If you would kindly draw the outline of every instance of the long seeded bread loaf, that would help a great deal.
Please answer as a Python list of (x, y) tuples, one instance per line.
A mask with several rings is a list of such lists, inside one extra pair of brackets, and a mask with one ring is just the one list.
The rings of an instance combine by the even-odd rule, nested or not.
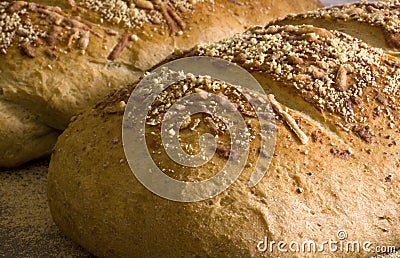
[[(41, 1), (0, 1), (0, 99), (12, 104), (15, 109), (14, 118), (3, 122), (9, 130), (0, 129), (0, 134), (8, 136), (1, 141), (8, 143), (2, 147), (22, 145), (18, 135), (13, 136), (10, 131), (25, 131), (25, 143), (37, 146), (42, 144), (36, 135), (42, 135), (41, 131), (31, 130), (27, 131), (13, 121), (25, 119), (17, 116), (29, 110), (32, 114), (31, 121), (37, 128), (49, 126), (56, 129), (51, 134), (66, 128), (72, 117), (88, 108), (115, 89), (134, 81), (146, 70), (173, 52), (175, 48), (187, 49), (200, 42), (209, 42), (221, 39), (242, 31), (250, 25), (261, 24), (291, 12), (300, 12), (321, 6), (318, 1), (298, 1), (294, 4), (290, 1), (282, 1), (268, 0), (255, 2), (227, 1), (188, 1), (184, 0), (164, 1), (149, 1), (145, 0), (125, 1), (120, 0), (104, 1), (83, 0), (77, 1)], [(32, 155), (21, 155), (15, 163), (5, 158), (4, 163), (0, 162), (0, 166), (16, 166), (37, 157), (33, 149)], [(44, 141), (41, 149), (46, 153), (50, 153), (52, 145)], [(5, 157), (17, 157), (20, 153), (11, 148)]]
[[(265, 240), (285, 243), (313, 241), (320, 244), (326, 241), (370, 241), (373, 246), (398, 246), (400, 239), (399, 219), (400, 187), (400, 121), (399, 62), (381, 49), (371, 47), (362, 41), (343, 33), (310, 26), (271, 26), (250, 28), (247, 32), (216, 43), (201, 45), (177, 57), (206, 55), (222, 58), (238, 64), (248, 70), (260, 83), (266, 92), (276, 115), (276, 147), (271, 164), (261, 182), (252, 188), (248, 183), (254, 162), (259, 156), (257, 136), (252, 143), (246, 167), (241, 176), (224, 192), (208, 200), (186, 203), (170, 201), (151, 193), (136, 179), (127, 163), (122, 143), (122, 116), (127, 102), (135, 83), (112, 95), (76, 119), (58, 139), (49, 167), (48, 194), (51, 211), (55, 222), (65, 234), (94, 254), (103, 257), (291, 257), (295, 255), (314, 257), (368, 257), (374, 254), (362, 250), (358, 252), (337, 251), (313, 252), (309, 253), (279, 252), (277, 248), (258, 250), (256, 245)], [(153, 159), (165, 173), (176, 179), (203, 180), (214, 175), (226, 161), (226, 148), (217, 149), (214, 159), (202, 167), (190, 168), (178, 166), (169, 159), (160, 140), (156, 125), (147, 125), (147, 144)], [(192, 146), (195, 153), (199, 135), (219, 131), (224, 136), (223, 129), (206, 117), (199, 117), (199, 121), (179, 131), (183, 147)], [(157, 102), (168, 107), (174, 100), (173, 96), (165, 103), (161, 100)], [(258, 135), (257, 127), (250, 122), (249, 127)], [(255, 120), (242, 110), (246, 121)], [(239, 100), (235, 102), (239, 108), (246, 105)], [(183, 86), (179, 92), (194, 90)], [(212, 83), (204, 88), (214, 88)]]

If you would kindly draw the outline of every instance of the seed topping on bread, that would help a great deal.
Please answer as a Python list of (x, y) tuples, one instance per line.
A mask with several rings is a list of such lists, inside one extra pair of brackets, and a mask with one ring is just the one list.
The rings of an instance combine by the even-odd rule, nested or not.
[[(249, 121), (248, 125), (252, 124), (251, 120), (259, 118), (256, 112), (269, 112), (269, 110), (256, 110), (252, 104), (257, 105), (258, 102), (266, 103), (266, 97), (257, 94), (240, 86), (233, 86), (225, 82), (217, 80), (207, 76), (196, 76), (189, 74), (183, 79), (171, 85), (159, 95), (152, 105), (148, 114), (146, 124), (153, 126), (160, 126), (166, 113), (171, 106), (175, 104), (178, 100), (190, 95), (196, 93), (204, 100), (208, 100), (209, 104), (208, 110), (212, 111), (218, 103), (211, 99), (209, 94), (215, 94), (223, 100), (222, 104), (226, 113), (232, 112), (235, 108)], [(183, 119), (181, 129), (195, 130), (200, 123), (204, 124), (214, 136), (221, 136), (226, 135), (228, 129), (227, 125), (223, 123), (221, 119), (211, 114), (204, 113), (200, 116), (189, 116)], [(252, 141), (256, 137), (255, 133), (250, 126), (249, 136)], [(185, 107), (177, 103), (177, 109), (183, 111)], [(178, 73), (168, 72), (172, 74), (167, 76), (182, 76)], [(253, 101), (251, 105), (249, 101)]]
[(315, 18), (328, 20), (342, 20), (346, 21), (350, 20), (368, 24), (384, 28), (386, 40), (389, 46), (396, 48), (400, 48), (400, 1), (395, 0), (393, 1), (385, 1), (369, 2), (363, 1), (355, 3), (324, 8), (317, 10), (308, 12), (304, 14), (294, 15), (290, 15), (284, 19), (288, 19), (287, 20), (299, 18), (304, 19), (311, 18), (315, 19)]
[[(38, 26), (33, 25), (28, 17), (26, 17), (27, 10), (28, 4), (24, 2), (22, 3), (18, 1), (13, 3), (5, 2), (0, 2), (0, 50), (1, 54), (6, 54), (7, 50), (13, 42), (16, 37), (18, 42), (18, 44), (25, 50), (23, 50), (29, 57), (34, 57), (34, 52), (30, 49), (29, 44), (36, 44), (37, 39), (45, 37), (46, 33), (38, 28)], [(33, 8), (33, 5), (30, 6)]]
[[(58, 7), (23, 1), (7, 2), (0, 2), (0, 54), (6, 54), (8, 49), (15, 43), (20, 49), (22, 54), (31, 58), (36, 57), (36, 47), (46, 44), (52, 49), (50, 55), (53, 60), (57, 43), (62, 43), (58, 50), (67, 52), (74, 48), (80, 50), (84, 53), (90, 41), (93, 36), (103, 39), (104, 35), (117, 36), (119, 32), (107, 27), (106, 23), (124, 30), (126, 35), (129, 29), (129, 37), (119, 37), (123, 39), (110, 54), (108, 59), (113, 60), (117, 57), (122, 46), (126, 46), (127, 41), (138, 41), (138, 36), (132, 33), (132, 29), (140, 29), (146, 24), (168, 26), (171, 35), (182, 35), (187, 26), (184, 20), (193, 10), (196, 2), (187, 0), (154, 1), (142, 0), (126, 1), (118, 0), (104, 1), (86, 0), (78, 1), (68, 0), (69, 7), (64, 9)], [(164, 34), (164, 29), (158, 30), (155, 26), (154, 30)], [(99, 26), (94, 23), (104, 24), (104, 26)]]
[[(394, 104), (400, 97), (399, 85), (400, 77), (399, 62), (385, 55), (381, 49), (371, 47), (360, 40), (343, 33), (314, 27), (309, 25), (297, 26), (289, 25), (285, 26), (255, 27), (250, 29), (245, 33), (220, 42), (200, 45), (187, 55), (205, 55), (219, 57), (239, 64), (250, 71), (266, 73), (287, 88), (294, 90), (306, 101), (310, 103), (320, 112), (338, 115), (343, 121), (340, 126), (348, 131), (353, 130), (355, 125), (365, 123), (369, 119), (373, 119), (372, 114), (367, 113), (365, 107), (373, 102), (376, 106), (376, 111), (388, 116), (393, 123), (398, 120), (399, 106)], [(369, 98), (370, 95), (380, 96), (379, 101)], [(361, 137), (369, 142), (371, 137)], [(365, 95), (365, 91), (373, 93)]]
[(194, 8), (196, 1), (180, 0), (174, 0), (166, 1), (156, 0), (152, 1), (146, 0), (127, 0), (129, 1), (116, 0), (106, 1), (94, 0), (77, 1), (77, 5), (95, 11), (101, 15), (101, 19), (117, 25), (119, 24), (125, 27), (132, 28), (141, 28), (145, 23), (158, 24), (166, 23), (169, 27), (172, 35), (177, 34), (180, 30), (184, 30), (186, 26), (182, 18), (183, 15)]

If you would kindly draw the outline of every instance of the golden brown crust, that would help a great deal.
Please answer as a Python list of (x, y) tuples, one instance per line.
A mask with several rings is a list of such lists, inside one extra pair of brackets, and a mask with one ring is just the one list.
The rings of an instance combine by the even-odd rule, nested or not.
[(29, 108), (39, 115), (46, 124), (59, 129), (64, 129), (72, 116), (77, 114), (95, 103), (112, 90), (138, 78), (140, 74), (169, 55), (176, 48), (188, 49), (197, 43), (218, 40), (241, 31), (248, 25), (265, 23), (290, 11), (304, 11), (319, 6), (317, 1), (292, 5), (286, 10), (278, 7), (290, 4), (284, 2), (279, 5), (261, 2), (248, 2), (241, 4), (223, 0), (213, 2), (209, 1), (201, 1), (173, 0), (164, 2), (143, 0), (133, 1), (114, 0), (110, 1), (81, 0), (56, 3), (49, 1), (26, 2), (20, 1), (0, 3), (0, 18), (2, 22), (0, 37), (0, 50), (3, 56), (0, 68), (4, 79), (0, 86), (4, 93), (3, 98)]
[[(44, 124), (63, 131), (72, 118), (94, 104), (112, 91), (138, 79), (143, 72), (173, 52), (175, 48), (187, 49), (200, 42), (211, 42), (244, 30), (248, 25), (263, 24), (290, 11), (297, 12), (308, 10), (319, 6), (318, 1), (300, 1), (293, 5), (291, 1), (249, 1), (245, 2), (221, 0), (217, 1), (190, 1), (182, 0), (158, 1), (139, 0), (131, 1), (114, 0), (110, 1), (80, 0), (59, 1), (45, 0), (35, 1), (0, 1), (0, 98), (29, 110), (36, 115), (38, 126)], [(36, 137), (32, 133), (31, 140)]]
[(17, 105), (0, 99), (0, 139), (2, 139), (2, 143), (0, 145), (0, 167), (10, 168), (19, 166), (28, 161), (50, 155), (51, 150), (55, 143), (60, 132), (43, 124), (38, 122), (37, 116), (28, 110), (24, 109)]
[(397, 52), (400, 48), (400, 1), (395, 0), (393, 1), (380, 1), (372, 2), (364, 1), (324, 8), (302, 14), (294, 15), (289, 15), (283, 19), (276, 20), (272, 24), (286, 25), (291, 24), (295, 25), (308, 24), (329, 29), (333, 29), (341, 31), (363, 40), (373, 46), (382, 48), (386, 50)]
[[(49, 170), (49, 200), (52, 213), (56, 222), (66, 234), (92, 252), (101, 256), (128, 256), (139, 253), (144, 256), (215, 256), (248, 257), (253, 256), (292, 257), (294, 253), (270, 252), (258, 253), (256, 244), (265, 237), (272, 241), (313, 241), (321, 243), (330, 239), (337, 240), (336, 235), (339, 230), (346, 230), (349, 241), (369, 241), (377, 245), (397, 245), (400, 239), (399, 223), (400, 163), (400, 147), (398, 110), (400, 101), (397, 84), (389, 84), (398, 81), (398, 61), (379, 50), (347, 35), (310, 26), (277, 26), (268, 28), (256, 27), (245, 33), (220, 42), (198, 46), (184, 56), (209, 55), (232, 60), (250, 71), (267, 92), (275, 96), (277, 101), (273, 106), (277, 114), (277, 143), (272, 162), (263, 180), (252, 189), (247, 185), (251, 170), (248, 166), (239, 179), (225, 192), (209, 200), (192, 203), (180, 203), (168, 201), (153, 194), (141, 185), (132, 174), (126, 161), (121, 141), (121, 128), (124, 105), (134, 85), (111, 96), (73, 122), (60, 138), (55, 148)], [(217, 154), (217, 159), (205, 169), (174, 169), (174, 176), (196, 173), (206, 177), (212, 175), (225, 158)], [(328, 254), (334, 257), (353, 257), (353, 253), (336, 252)], [(293, 125), (308, 137), (308, 141), (302, 142)], [(259, 153), (253, 150), (249, 155), (249, 163), (254, 162)], [(342, 99), (353, 101), (353, 107), (346, 106)], [(207, 125), (211, 131), (213, 126), (204, 122), (195, 132)], [(159, 151), (160, 145), (149, 145), (151, 150)], [(358, 257), (369, 257), (369, 253), (360, 251)], [(171, 166), (164, 154), (160, 158)], [(324, 257), (318, 251), (312, 257)]]

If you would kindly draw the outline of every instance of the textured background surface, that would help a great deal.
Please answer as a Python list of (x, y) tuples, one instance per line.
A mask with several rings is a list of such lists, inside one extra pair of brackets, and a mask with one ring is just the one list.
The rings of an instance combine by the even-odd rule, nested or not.
[(0, 170), (0, 257), (91, 257), (77, 245), (63, 236), (52, 220), (48, 206), (46, 195), (46, 191), (47, 169), (49, 161), (45, 159), (28, 164), (21, 168), (12, 170)]
[[(90, 257), (90, 255), (81, 248), (63, 236), (51, 219), (50, 211), (47, 204), (46, 189), (48, 159), (42, 160), (30, 163), (19, 169), (9, 170), (0, 170), (0, 257)], [(321, 0), (324, 4), (328, 5), (349, 2), (355, 2), (347, 0)], [(391, 257), (400, 257), (400, 255), (394, 255)]]

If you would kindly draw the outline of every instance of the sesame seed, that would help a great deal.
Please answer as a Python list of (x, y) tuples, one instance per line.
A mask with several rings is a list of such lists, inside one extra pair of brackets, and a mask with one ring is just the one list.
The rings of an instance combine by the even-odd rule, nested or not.
[(45, 35), (44, 31), (40, 30), (37, 26), (33, 25), (30, 19), (22, 19), (22, 17), (27, 11), (26, 7), (20, 7), (19, 10), (11, 13), (11, 14), (5, 11), (9, 8), (12, 7), (13, 3), (5, 2), (0, 2), (0, 51), (2, 54), (6, 54), (8, 49), (16, 37), (19, 46), (25, 43), (31, 42), (33, 46), (39, 37), (43, 37)]

